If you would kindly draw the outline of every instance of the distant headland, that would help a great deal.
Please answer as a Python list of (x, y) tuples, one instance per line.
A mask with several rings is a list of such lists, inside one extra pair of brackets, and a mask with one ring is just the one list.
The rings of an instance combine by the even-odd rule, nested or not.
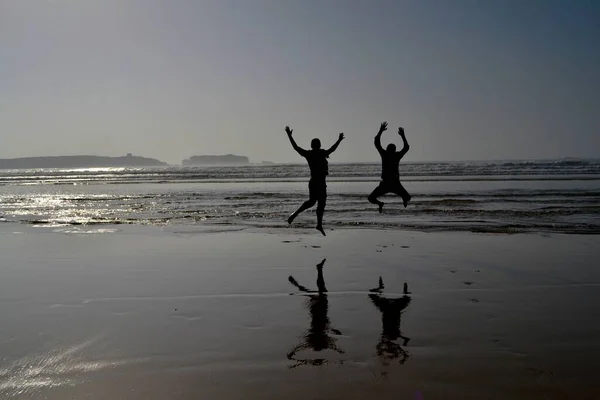
[(67, 156), (45, 157), (30, 157), (10, 159), (0, 159), (0, 169), (27, 169), (50, 168), (87, 168), (110, 167), (143, 167), (166, 166), (167, 164), (157, 159), (135, 156), (130, 153), (125, 156), (119, 157), (110, 157), (83, 155)]
[(244, 165), (249, 164), (249, 159), (245, 156), (240, 156), (229, 154), (225, 155), (209, 155), (193, 156), (188, 159), (182, 160), (182, 165), (186, 166), (195, 165)]

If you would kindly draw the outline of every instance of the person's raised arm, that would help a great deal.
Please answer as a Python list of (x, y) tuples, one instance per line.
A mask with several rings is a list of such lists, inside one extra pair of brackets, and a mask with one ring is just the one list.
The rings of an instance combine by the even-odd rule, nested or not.
[(383, 122), (380, 127), (379, 131), (375, 137), (375, 142), (374, 140), (375, 146), (376, 148), (381, 155), (383, 155), (384, 151), (381, 145), (381, 136), (383, 132), (387, 129), (387, 122)]
[(292, 136), (293, 130), (288, 127), (290, 126), (286, 126), (285, 129), (286, 132), (294, 150), (298, 152), (300, 155), (304, 156), (307, 152), (306, 150), (299, 147)]
[(408, 152), (410, 147), (407, 141), (404, 130), (402, 127), (399, 127), (398, 129), (398, 133), (401, 137), (403, 141), (403, 148), (399, 153), (400, 158), (403, 158), (407, 152)]
[(334, 145), (326, 151), (328, 156), (335, 151), (343, 139), (345, 138), (343, 133), (340, 133), (338, 139)]

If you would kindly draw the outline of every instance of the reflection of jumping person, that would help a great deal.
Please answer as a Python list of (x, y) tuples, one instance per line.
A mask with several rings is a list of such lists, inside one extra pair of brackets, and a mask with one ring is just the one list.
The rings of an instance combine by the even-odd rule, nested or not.
[(402, 197), (405, 208), (412, 197), (400, 183), (398, 170), (400, 161), (409, 150), (409, 145), (406, 139), (403, 127), (398, 128), (398, 133), (401, 137), (403, 141), (403, 149), (397, 153), (395, 144), (389, 144), (384, 152), (381, 143), (381, 135), (387, 128), (387, 122), (383, 122), (375, 139), (375, 145), (382, 159), (382, 179), (378, 187), (369, 195), (368, 199), (370, 202), (379, 206), (379, 212), (382, 212), (384, 203), (376, 199), (390, 192)]
[(335, 151), (340, 143), (344, 138), (344, 134), (340, 132), (338, 140), (331, 148), (327, 150), (321, 149), (321, 144), (320, 140), (316, 138), (311, 141), (311, 146), (312, 150), (307, 150), (303, 149), (297, 145), (292, 135), (293, 130), (286, 126), (285, 130), (293, 147), (301, 156), (305, 157), (309, 165), (311, 172), (311, 178), (309, 182), (309, 200), (305, 201), (288, 219), (288, 223), (291, 224), (298, 214), (312, 207), (318, 202), (317, 209), (317, 224), (316, 229), (325, 235), (322, 225), (322, 221), (327, 197), (326, 188), (326, 177), (328, 174), (328, 164), (327, 159), (331, 153)]
[[(410, 303), (411, 299), (407, 294), (406, 284), (405, 287), (405, 294), (402, 298), (391, 299), (383, 297), (381, 294), (384, 288), (383, 282), (380, 276), (379, 283), (379, 287), (371, 290), (372, 294), (369, 294), (369, 298), (382, 314), (382, 331), (379, 342), (376, 347), (376, 351), (379, 356), (385, 359), (395, 359), (400, 358), (400, 364), (404, 364), (409, 355), (402, 347), (407, 345), (410, 339), (402, 335), (400, 328), (401, 318), (401, 314)], [(403, 341), (402, 346), (394, 342), (401, 338)]]
[(328, 315), (328, 301), (326, 291), (325, 282), (323, 276), (322, 269), (326, 259), (323, 259), (323, 261), (317, 265), (317, 291), (311, 290), (301, 285), (291, 276), (289, 278), (290, 283), (303, 292), (310, 293), (308, 304), (311, 320), (310, 329), (305, 333), (303, 341), (292, 349), (287, 355), (288, 359), (298, 362), (295, 366), (308, 364), (315, 365), (321, 365), (325, 363), (326, 359), (300, 360), (295, 358), (296, 353), (309, 348), (315, 351), (320, 351), (330, 349), (342, 354), (344, 352), (335, 345), (336, 339), (330, 336), (329, 331), (337, 335), (341, 335), (340, 331), (330, 327), (330, 321)]

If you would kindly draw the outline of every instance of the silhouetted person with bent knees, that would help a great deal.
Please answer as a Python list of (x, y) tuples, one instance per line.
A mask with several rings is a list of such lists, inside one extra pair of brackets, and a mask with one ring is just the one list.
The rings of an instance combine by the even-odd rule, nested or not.
[(291, 350), (287, 355), (288, 359), (296, 361), (296, 366), (309, 364), (317, 366), (327, 362), (324, 358), (312, 359), (296, 359), (295, 356), (298, 352), (307, 349), (311, 349), (318, 352), (324, 350), (330, 349), (340, 353), (345, 353), (335, 345), (336, 339), (330, 336), (329, 331), (337, 335), (341, 335), (341, 332), (331, 327), (328, 315), (328, 301), (322, 269), (327, 259), (323, 259), (317, 266), (317, 291), (311, 290), (301, 285), (291, 276), (288, 278), (290, 283), (301, 291), (309, 294), (308, 306), (311, 319), (310, 328), (304, 335), (302, 342)]
[(325, 235), (322, 225), (323, 214), (325, 207), (327, 194), (326, 189), (326, 177), (328, 174), (328, 164), (327, 159), (331, 153), (335, 151), (344, 138), (344, 134), (340, 133), (337, 141), (332, 147), (327, 150), (321, 149), (321, 144), (320, 140), (316, 138), (311, 141), (311, 150), (306, 150), (298, 146), (292, 136), (292, 131), (287, 125), (285, 130), (293, 147), (301, 156), (305, 157), (309, 165), (311, 173), (311, 178), (309, 182), (309, 200), (305, 201), (287, 220), (290, 225), (296, 217), (302, 212), (312, 207), (317, 203), (317, 224), (316, 229)]
[(375, 145), (382, 159), (382, 170), (381, 181), (379, 185), (368, 197), (369, 202), (379, 205), (379, 212), (381, 213), (383, 209), (384, 203), (378, 200), (378, 197), (385, 195), (387, 193), (393, 193), (403, 198), (404, 207), (406, 207), (411, 198), (410, 194), (406, 190), (400, 182), (399, 173), (399, 162), (409, 150), (409, 145), (405, 137), (404, 128), (398, 127), (398, 133), (401, 137), (403, 141), (403, 149), (397, 153), (395, 144), (389, 144), (385, 150), (381, 147), (381, 135), (387, 128), (387, 122), (383, 122), (380, 127), (379, 131), (375, 138)]
[[(407, 351), (401, 347), (406, 346), (410, 339), (402, 335), (400, 327), (401, 321), (401, 315), (406, 308), (410, 304), (411, 298), (406, 294), (408, 293), (406, 283), (404, 291), (405, 293), (404, 297), (392, 299), (383, 297), (382, 293), (384, 286), (382, 278), (380, 276), (378, 288), (371, 289), (372, 294), (369, 294), (369, 298), (381, 313), (382, 317), (382, 332), (376, 348), (377, 355), (381, 357), (385, 360), (399, 359), (400, 364), (404, 364), (409, 355)], [(399, 339), (403, 339), (402, 345), (395, 343)]]

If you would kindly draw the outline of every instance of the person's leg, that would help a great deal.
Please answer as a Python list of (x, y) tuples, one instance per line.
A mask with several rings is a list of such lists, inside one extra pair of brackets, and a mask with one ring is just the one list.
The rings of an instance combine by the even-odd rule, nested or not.
[(394, 189), (394, 193), (401, 197), (403, 199), (404, 207), (406, 208), (408, 204), (408, 203), (411, 199), (411, 196), (399, 181), (398, 183), (395, 190)]
[(304, 202), (288, 219), (288, 224), (291, 224), (296, 217), (302, 212), (312, 207), (316, 204), (316, 200), (312, 198), (310, 198), (310, 199)]
[(368, 197), (368, 201), (379, 206), (379, 213), (382, 213), (382, 211), (384, 203), (378, 200), (378, 197), (385, 195), (387, 191), (383, 183), (382, 181), (373, 191)]
[(325, 233), (323, 229), (322, 224), (323, 216), (326, 202), (325, 199), (320, 199), (318, 200), (317, 211), (317, 224), (316, 229), (319, 230), (325, 237)]
[(301, 213), (306, 210), (312, 207), (316, 204), (317, 199), (314, 192), (314, 183), (312, 179), (309, 182), (308, 186), (309, 190), (309, 200), (305, 201), (288, 219), (288, 224), (291, 224), (296, 217)]
[(327, 195), (326, 191), (326, 187), (322, 187), (320, 191), (318, 199), (317, 212), (317, 224), (316, 229), (319, 230), (325, 237), (325, 233), (322, 226), (322, 223), (324, 211), (326, 204), (326, 199)]
[(322, 293), (327, 292), (323, 275), (323, 266), (326, 260), (325, 258), (322, 262), (317, 265), (317, 285), (319, 293)]
[(403, 342), (402, 346), (407, 346), (407, 345), (410, 340), (410, 338), (400, 335), (399, 338), (403, 339)]

